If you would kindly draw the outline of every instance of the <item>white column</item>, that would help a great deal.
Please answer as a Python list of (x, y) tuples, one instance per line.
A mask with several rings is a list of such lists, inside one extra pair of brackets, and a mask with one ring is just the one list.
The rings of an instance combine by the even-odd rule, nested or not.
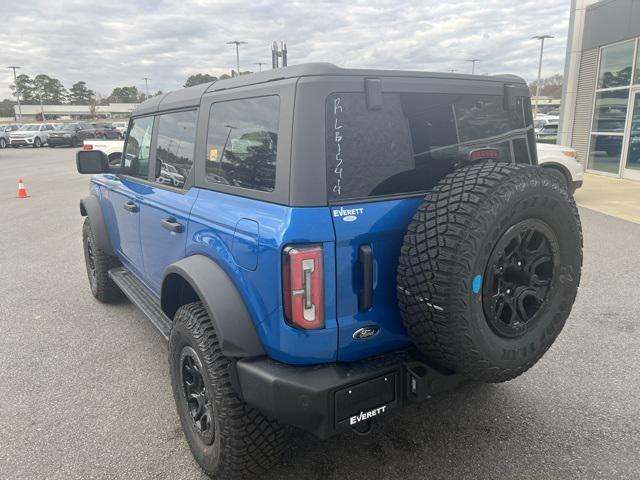
[(598, 0), (571, 0), (570, 20), (567, 41), (563, 88), (560, 115), (558, 138), (558, 143), (564, 145), (570, 145), (572, 137), (578, 86), (579, 72), (580, 68), (585, 20), (585, 11), (587, 6), (596, 2)]

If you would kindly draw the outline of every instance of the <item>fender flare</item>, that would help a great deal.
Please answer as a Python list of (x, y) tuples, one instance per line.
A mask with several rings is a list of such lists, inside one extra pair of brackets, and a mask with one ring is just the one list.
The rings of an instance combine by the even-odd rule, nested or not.
[(116, 256), (115, 251), (113, 250), (98, 198), (94, 195), (90, 195), (80, 200), (80, 212), (83, 217), (88, 217), (93, 234), (96, 240), (97, 246), (106, 253), (112, 256)]
[(224, 270), (218, 264), (208, 257), (200, 254), (196, 254), (180, 260), (168, 266), (164, 273), (161, 290), (161, 308), (171, 319), (177, 309), (176, 295), (181, 295), (173, 286), (177, 276), (188, 283), (204, 305), (215, 328), (223, 355), (230, 357), (247, 357), (260, 356), (266, 354), (244, 300), (233, 282)]

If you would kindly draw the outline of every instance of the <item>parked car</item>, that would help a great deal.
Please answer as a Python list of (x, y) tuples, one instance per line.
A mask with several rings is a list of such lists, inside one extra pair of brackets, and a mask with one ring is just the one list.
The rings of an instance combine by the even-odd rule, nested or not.
[(567, 187), (571, 194), (574, 194), (577, 189), (581, 187), (583, 183), (584, 169), (577, 156), (576, 150), (572, 148), (553, 144), (537, 143), (538, 160), (538, 164), (543, 167), (548, 169), (551, 174), (554, 175)]
[[(576, 296), (582, 265), (582, 235), (577, 208), (566, 187), (538, 163), (527, 82), (515, 76), (480, 76), (342, 69), (329, 64), (307, 64), (241, 76), (153, 97), (134, 110), (120, 163), (110, 166), (106, 154), (97, 150), (77, 152), (77, 171), (92, 175), (89, 195), (80, 201), (86, 269), (92, 296), (106, 303), (126, 294), (168, 340), (170, 377), (179, 418), (193, 456), (206, 473), (222, 479), (255, 476), (276, 462), (284, 447), (282, 424), (298, 427), (324, 439), (347, 429), (366, 435), (379, 417), (470, 380), (501, 383), (523, 374), (545, 354), (562, 330)], [(171, 165), (186, 180), (179, 188), (161, 181), (163, 164)]]
[(95, 130), (94, 137), (98, 139), (118, 139), (121, 137), (119, 131), (110, 124), (95, 124)]
[(21, 125), (14, 124), (9, 125), (0, 125), (0, 149), (4, 149), (8, 146), (10, 141), (9, 136), (10, 133), (19, 129)]
[(120, 138), (124, 138), (128, 126), (128, 122), (113, 122), (112, 125), (119, 133), (120, 134)]
[(92, 138), (94, 130), (88, 124), (82, 123), (69, 123), (67, 124), (59, 124), (50, 134), (48, 140), (48, 145), (52, 148), (58, 146), (66, 146), (77, 147), (82, 146), (85, 139)]
[(122, 155), (124, 144), (123, 140), (101, 140), (92, 139), (83, 141), (83, 150), (87, 151), (91, 151), (93, 150), (102, 152), (106, 155), (109, 162), (112, 163), (119, 163)]
[(546, 123), (536, 134), (536, 139), (537, 143), (546, 143), (555, 144), (557, 140), (558, 132), (558, 123)]
[(53, 131), (53, 126), (50, 124), (39, 123), (41, 124), (26, 124), (21, 126), (20, 129), (14, 131), (9, 134), (10, 142), (11, 146), (15, 148), (22, 146), (27, 146), (29, 145), (35, 148), (38, 148), (46, 144), (51, 131)]

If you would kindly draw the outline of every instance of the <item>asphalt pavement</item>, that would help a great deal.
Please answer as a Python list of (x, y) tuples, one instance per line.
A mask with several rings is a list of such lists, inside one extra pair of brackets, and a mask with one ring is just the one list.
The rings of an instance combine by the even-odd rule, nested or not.
[[(78, 200), (88, 192), (88, 177), (76, 174), (74, 149), (0, 149), (0, 479), (116, 479), (205, 479), (192, 458), (180, 427), (169, 384), (166, 343), (140, 312), (127, 301), (114, 305), (99, 304), (90, 293), (83, 260)], [(468, 385), (425, 403), (382, 418), (368, 437), (346, 433), (324, 442), (292, 429), (282, 464), (261, 479), (502, 479), (616, 479), (640, 477), (640, 252), (640, 225), (581, 208), (585, 242), (584, 271), (576, 305), (561, 336), (539, 364), (519, 379), (500, 385)], [(18, 178), (24, 178), (30, 199), (15, 199)]]

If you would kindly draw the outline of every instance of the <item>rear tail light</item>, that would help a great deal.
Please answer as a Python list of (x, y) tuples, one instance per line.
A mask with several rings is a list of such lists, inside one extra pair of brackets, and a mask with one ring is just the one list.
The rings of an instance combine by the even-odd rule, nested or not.
[(499, 156), (499, 153), (497, 149), (489, 148), (479, 149), (471, 151), (469, 155), (469, 161), (477, 161), (491, 159), (497, 160)]
[(283, 256), (283, 297), (285, 317), (288, 323), (298, 328), (305, 329), (319, 329), (324, 327), (323, 288), (323, 250), (321, 245), (312, 245), (308, 246), (292, 246), (285, 248)]
[(84, 146), (83, 144), (83, 150), (93, 150), (93, 146), (89, 144), (85, 144)]

